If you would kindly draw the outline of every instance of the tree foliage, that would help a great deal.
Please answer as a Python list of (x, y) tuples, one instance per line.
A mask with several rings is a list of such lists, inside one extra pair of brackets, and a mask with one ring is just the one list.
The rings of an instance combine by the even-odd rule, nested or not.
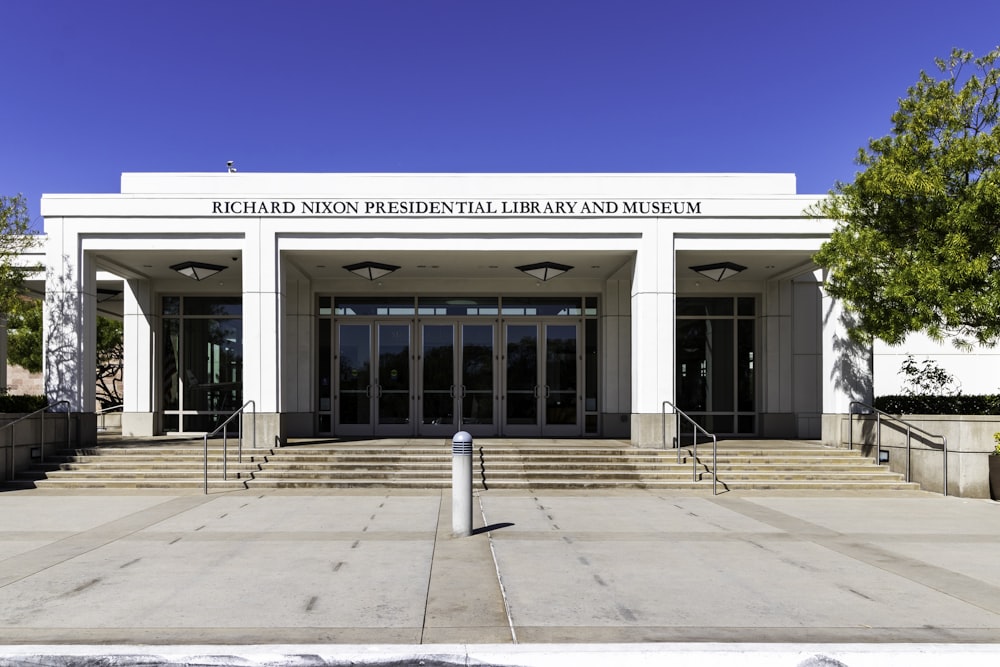
[[(122, 404), (121, 372), (123, 368), (123, 330), (121, 321), (98, 316), (96, 334), (97, 353), (96, 366), (96, 396), (104, 408)], [(8, 320), (8, 361), (32, 372), (42, 372), (43, 336), (43, 306), (40, 300), (23, 300)]]
[(24, 268), (22, 253), (36, 245), (37, 237), (31, 232), (30, 223), (26, 202), (22, 195), (9, 196), (0, 196), (0, 314), (6, 315), (16, 309), (19, 304), (23, 288)]
[(8, 316), (8, 360), (12, 363), (21, 367), (33, 373), (41, 372), (43, 367), (43, 348), (42, 339), (43, 319), (42, 302), (34, 299), (24, 299)]
[(980, 58), (956, 48), (948, 59), (937, 59), (938, 78), (922, 72), (891, 118), (893, 126), (890, 135), (870, 141), (855, 160), (862, 169), (851, 183), (837, 182), (827, 197), (809, 210), (810, 215), (838, 220), (838, 227), (813, 259), (827, 270), (826, 290), (857, 314), (857, 325), (850, 335), (864, 343), (876, 338), (898, 345), (911, 332), (922, 331), (939, 340), (950, 336), (959, 344), (995, 344), (1000, 336), (1000, 134), (997, 123), (1000, 98), (1000, 47)]

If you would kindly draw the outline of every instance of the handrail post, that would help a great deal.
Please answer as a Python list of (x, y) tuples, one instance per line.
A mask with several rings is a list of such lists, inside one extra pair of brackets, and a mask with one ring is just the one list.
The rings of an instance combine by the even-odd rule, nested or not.
[(713, 491), (713, 495), (717, 495), (717, 473), (718, 469), (717, 464), (717, 436), (713, 434)]
[(225, 482), (228, 478), (227, 473), (227, 462), (228, 456), (227, 452), (228, 432), (228, 428), (227, 424), (223, 424), (223, 478)]
[(674, 439), (676, 444), (677, 456), (677, 463), (681, 464), (681, 423), (680, 414), (675, 407), (675, 434)]
[(45, 421), (45, 411), (41, 412), (40, 426), (41, 424), (40, 453), (40, 462), (44, 464), (44, 453), (46, 440)]
[(208, 495), (208, 434), (206, 433), (204, 437), (204, 494)]
[(666, 444), (667, 440), (666, 433), (666, 402), (661, 403), (661, 439), (662, 449), (665, 450), (667, 449)]
[(877, 466), (881, 465), (879, 461), (879, 456), (881, 449), (881, 414), (877, 412), (876, 415), (877, 426), (876, 431), (876, 450), (874, 459)]
[[(849, 421), (849, 450), (853, 451), (853, 420), (854, 408), (857, 404), (857, 401), (852, 401), (849, 405), (849, 411), (848, 415)], [(838, 437), (838, 445), (839, 443), (839, 435)]]
[(943, 493), (946, 497), (948, 494), (948, 455), (947, 440), (946, 436), (942, 435), (942, 439), (943, 453)]
[(906, 482), (910, 482), (911, 449), (911, 426), (907, 423), (906, 446), (906, 455), (905, 478)]

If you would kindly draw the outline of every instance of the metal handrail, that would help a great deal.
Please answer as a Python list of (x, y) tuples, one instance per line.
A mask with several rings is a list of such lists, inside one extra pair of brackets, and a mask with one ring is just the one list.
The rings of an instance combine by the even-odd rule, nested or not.
[(669, 401), (663, 401), (661, 418), (663, 449), (667, 449), (666, 442), (666, 425), (667, 405), (671, 407), (675, 415), (675, 439), (677, 446), (677, 463), (681, 462), (680, 448), (681, 449), (680, 436), (681, 416), (693, 425), (692, 434), (692, 450), (693, 481), (698, 482), (697, 459), (697, 432), (700, 431), (712, 439), (713, 449), (712, 459), (713, 495), (717, 495), (717, 436), (708, 432), (693, 419)]
[[(206, 433), (204, 437), (204, 494), (208, 495), (208, 438), (215, 436), (221, 429), (223, 433), (223, 480), (227, 480), (228, 440), (228, 424), (238, 416), (244, 414), (248, 405), (253, 405), (252, 440), (256, 445), (256, 408), (254, 400), (249, 400), (233, 413), (210, 433)], [(242, 418), (238, 422), (238, 462), (242, 464), (243, 435)]]
[(105, 408), (101, 408), (97, 410), (95, 414), (101, 418), (101, 421), (97, 428), (100, 430), (106, 430), (106, 427), (104, 418), (105, 414), (117, 410), (123, 410), (123, 404), (118, 404)]
[(849, 448), (853, 451), (853, 418), (855, 406), (861, 406), (871, 412), (859, 414), (866, 414), (875, 413), (876, 419), (876, 452), (875, 461), (876, 465), (880, 465), (879, 458), (881, 451), (881, 420), (883, 416), (906, 427), (906, 447), (905, 478), (906, 482), (910, 482), (911, 439), (912, 431), (916, 431), (929, 438), (940, 438), (942, 443), (943, 465), (943, 495), (948, 496), (948, 452), (946, 435), (933, 434), (914, 425), (897, 416), (882, 411), (861, 401), (852, 401), (849, 405)]
[[(11, 432), (5, 451), (6, 459), (9, 463), (8, 472), (8, 481), (13, 481), (15, 476), (16, 456), (16, 442), (14, 441), (15, 425), (40, 413), (41, 442), (39, 448), (40, 462), (44, 462), (44, 452), (46, 441), (44, 418), (45, 413), (51, 408), (61, 405), (70, 405), (69, 401), (61, 400), (22, 416), (0, 427), (0, 431), (10, 428)], [(70, 442), (71, 432), (70, 425), (71, 413), (67, 411), (66, 443), (68, 448)]]

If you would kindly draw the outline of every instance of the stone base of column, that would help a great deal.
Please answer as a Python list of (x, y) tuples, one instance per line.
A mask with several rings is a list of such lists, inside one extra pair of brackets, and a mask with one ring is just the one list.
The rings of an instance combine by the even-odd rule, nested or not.
[[(631, 441), (634, 446), (648, 448), (664, 448), (664, 428), (662, 415), (658, 413), (651, 414), (633, 413), (631, 417)], [(666, 448), (673, 448), (672, 440), (674, 433), (674, 418), (671, 413), (666, 420)]]
[(151, 437), (156, 434), (155, 425), (155, 414), (150, 412), (123, 412), (121, 415), (121, 433), (123, 437)]

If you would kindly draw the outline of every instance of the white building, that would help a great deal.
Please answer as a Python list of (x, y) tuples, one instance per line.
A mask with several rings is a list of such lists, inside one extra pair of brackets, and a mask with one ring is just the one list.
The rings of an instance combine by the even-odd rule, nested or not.
[(464, 429), (477, 436), (630, 438), (637, 445), (660, 445), (664, 402), (670, 401), (720, 435), (834, 439), (835, 417), (847, 412), (851, 399), (871, 400), (871, 356), (848, 343), (839, 306), (824, 295), (812, 255), (833, 229), (833, 222), (807, 218), (802, 211), (820, 195), (798, 195), (790, 174), (123, 174), (120, 194), (47, 195), (41, 200), (46, 232), (46, 390), (52, 401), (67, 401), (73, 413), (93, 414), (95, 313), (106, 308), (123, 316), (126, 354), (123, 435), (207, 431), (249, 400), (258, 414), (258, 444), (311, 436), (447, 436)]

